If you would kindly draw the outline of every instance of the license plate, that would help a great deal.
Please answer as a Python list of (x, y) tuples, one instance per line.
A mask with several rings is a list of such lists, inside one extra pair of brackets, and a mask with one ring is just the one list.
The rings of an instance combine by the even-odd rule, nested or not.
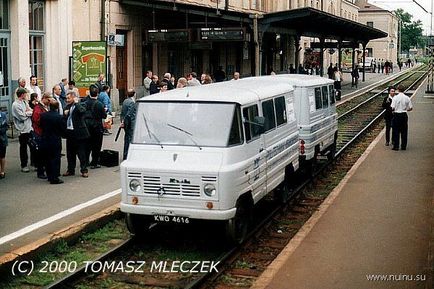
[(175, 216), (161, 215), (154, 215), (154, 221), (159, 222), (165, 222), (169, 223), (170, 222), (174, 223), (189, 224), (190, 221), (188, 217)]

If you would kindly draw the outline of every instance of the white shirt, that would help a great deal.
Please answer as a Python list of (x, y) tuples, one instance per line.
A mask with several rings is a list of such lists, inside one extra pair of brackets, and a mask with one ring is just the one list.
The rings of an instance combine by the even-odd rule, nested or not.
[(41, 101), (42, 95), (42, 93), (40, 89), (36, 84), (35, 86), (29, 85), (31, 86), (26, 89), (28, 90), (30, 94), (33, 93), (37, 93), (38, 97), (38, 101)]
[(60, 96), (57, 95), (53, 93), (53, 97), (58, 101), (59, 105), (59, 113), (62, 117), (63, 115), (63, 106), (61, 101), (60, 100)]
[(401, 91), (400, 93), (396, 95), (392, 98), (391, 108), (392, 108), (394, 113), (402, 113), (407, 112), (407, 111), (412, 109), (413, 107), (412, 103), (409, 97), (403, 93)]

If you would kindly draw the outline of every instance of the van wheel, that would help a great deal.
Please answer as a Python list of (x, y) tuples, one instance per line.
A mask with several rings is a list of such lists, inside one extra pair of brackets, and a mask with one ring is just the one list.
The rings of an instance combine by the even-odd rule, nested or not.
[(145, 216), (134, 214), (127, 213), (125, 219), (126, 225), (129, 232), (133, 235), (137, 237), (146, 235), (146, 234), (149, 230), (149, 226), (152, 224), (147, 219)]
[(252, 209), (247, 201), (238, 200), (236, 207), (236, 212), (235, 216), (227, 221), (225, 225), (225, 230), (227, 241), (231, 244), (240, 244), (245, 241), (248, 231), (251, 219)]
[(284, 204), (288, 202), (294, 191), (295, 184), (294, 175), (294, 170), (291, 164), (285, 171), (285, 178), (283, 182), (277, 187), (274, 193), (274, 199), (278, 202)]
[(333, 144), (330, 146), (329, 153), (327, 155), (327, 159), (330, 161), (332, 161), (336, 153), (336, 139)]

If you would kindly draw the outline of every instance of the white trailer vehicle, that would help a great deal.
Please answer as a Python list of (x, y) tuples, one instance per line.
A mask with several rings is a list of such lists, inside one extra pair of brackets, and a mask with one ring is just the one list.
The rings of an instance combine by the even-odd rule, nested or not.
[(312, 171), (312, 166), (319, 155), (325, 155), (330, 159), (335, 155), (338, 125), (335, 100), (335, 94), (333, 84), (333, 80), (317, 76), (290, 74), (280, 74), (273, 76), (250, 77), (242, 80), (249, 83), (253, 86), (259, 79), (269, 79), (274, 82), (281, 81), (294, 86), (294, 101), (297, 124), (299, 129), (300, 145), (300, 165), (309, 175)]
[(253, 206), (267, 194), (275, 189), (276, 194), (285, 202), (291, 192), (289, 186), (294, 173), (299, 167), (299, 135), (295, 117), (293, 87), (283, 81), (272, 81), (265, 78), (256, 80), (254, 87), (245, 81), (220, 83), (197, 87), (187, 87), (149, 96), (138, 101), (135, 132), (129, 149), (128, 158), (121, 165), (121, 184), (122, 190), (121, 211), (125, 212), (128, 229), (134, 234), (138, 234), (155, 222), (189, 223), (191, 219), (218, 220), (224, 221), (227, 235), (231, 241), (240, 242), (245, 238)]

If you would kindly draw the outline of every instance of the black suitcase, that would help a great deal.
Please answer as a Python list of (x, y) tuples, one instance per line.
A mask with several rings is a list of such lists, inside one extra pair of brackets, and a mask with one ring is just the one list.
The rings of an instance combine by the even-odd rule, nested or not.
[(118, 151), (110, 150), (102, 150), (100, 154), (100, 162), (99, 160), (100, 165), (108, 167), (112, 167), (120, 165), (119, 164), (119, 153)]

